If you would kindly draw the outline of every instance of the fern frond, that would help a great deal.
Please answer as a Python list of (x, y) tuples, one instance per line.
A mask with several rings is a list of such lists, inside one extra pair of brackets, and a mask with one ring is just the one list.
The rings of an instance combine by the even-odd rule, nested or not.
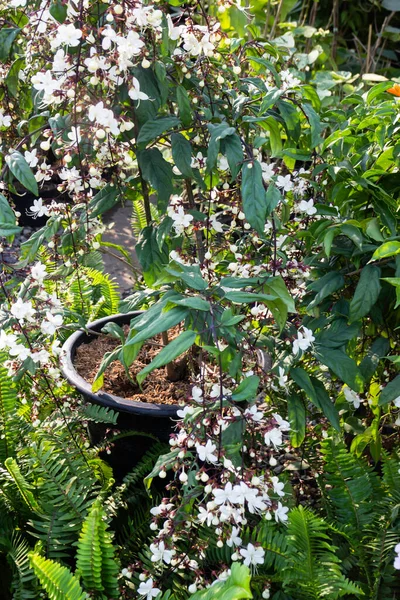
[(100, 423), (110, 424), (115, 426), (117, 423), (118, 413), (109, 408), (98, 405), (86, 403), (78, 407), (74, 412), (74, 421), (82, 420), (82, 419), (95, 422)]
[(36, 578), (29, 561), (29, 553), (31, 549), (27, 541), (19, 533), (15, 533), (10, 540), (10, 548), (7, 554), (8, 561), (12, 564), (14, 573), (12, 583), (13, 600), (29, 600), (37, 598), (36, 583)]
[(0, 353), (0, 429), (1, 433), (0, 440), (0, 462), (3, 463), (9, 457), (13, 456), (17, 437), (17, 429), (15, 425), (17, 398), (17, 391), (12, 379), (8, 376), (7, 371), (3, 366), (7, 357), (2, 353)]
[(110, 533), (106, 531), (107, 526), (103, 519), (104, 515), (101, 505), (100, 500), (96, 500), (84, 522), (78, 543), (77, 556), (77, 571), (81, 575), (86, 588), (91, 591), (104, 591), (108, 598), (116, 597), (119, 595), (118, 588), (118, 567), (114, 557), (114, 550), (112, 545)]
[(352, 529), (355, 535), (360, 536), (365, 526), (372, 522), (374, 518), (374, 503), (370, 502), (377, 488), (376, 481), (376, 475), (372, 474), (372, 470), (363, 459), (359, 459), (349, 452), (343, 442), (336, 443), (333, 439), (329, 438), (322, 441), (321, 448), (325, 463), (324, 472), (319, 482), (327, 486), (324, 491), (334, 510), (338, 522), (343, 524)]
[(82, 589), (77, 578), (65, 567), (51, 560), (44, 558), (38, 554), (30, 552), (29, 557), (31, 565), (42, 586), (49, 596), (50, 600), (85, 600), (89, 597)]
[[(144, 202), (142, 199), (132, 200), (132, 211), (131, 224), (134, 236), (138, 238), (141, 232), (147, 225), (146, 215), (145, 211)], [(153, 222), (158, 223), (160, 219), (160, 214), (155, 205), (150, 204), (150, 209), (152, 220)]]

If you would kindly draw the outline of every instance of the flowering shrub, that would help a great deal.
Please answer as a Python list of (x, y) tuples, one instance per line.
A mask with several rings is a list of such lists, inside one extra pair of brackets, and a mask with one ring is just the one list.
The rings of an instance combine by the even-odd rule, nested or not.
[[(371, 86), (342, 74), (333, 81), (325, 70), (309, 72), (324, 48), (316, 48), (314, 59), (286, 35), (269, 41), (243, 5), (221, 2), (207, 12), (201, 3), (169, 4), (13, 0), (1, 10), (7, 26), (0, 32), (2, 181), (0, 228), (4, 252), (17, 234), (20, 196), (32, 198), (27, 215), (48, 221), (23, 244), (18, 263), (3, 266), (0, 347), (7, 370), (1, 372), (7, 394), (0, 422), (5, 430), (1, 457), (7, 477), (21, 490), (26, 512), (44, 541), (40, 523), (54, 502), (54, 489), (64, 488), (72, 468), (56, 475), (48, 497), (30, 491), (45, 479), (51, 403), (56, 403), (55, 423), (64, 423), (81, 453), (88, 483), (74, 508), (73, 535), (59, 549), (54, 540), (30, 557), (30, 568), (51, 598), (51, 568), (81, 595), (79, 576), (89, 593), (127, 597), (206, 598), (213, 581), (217, 590), (230, 589), (238, 578), (245, 582), (232, 598), (249, 597), (249, 569), (256, 597), (284, 598), (358, 596), (373, 589), (376, 597), (392, 597), (393, 557), (400, 532), (396, 504), (398, 449), (392, 442), (399, 423), (400, 393), (397, 356), (399, 285), (398, 196), (399, 105), (395, 86), (389, 80)], [(61, 340), (96, 317), (145, 307), (146, 311), (132, 320), (129, 333), (113, 328), (121, 343), (101, 365), (92, 389), (102, 388), (104, 370), (116, 359), (128, 370), (145, 342), (161, 333), (168, 339), (164, 348), (135, 378), (140, 385), (149, 373), (184, 356), (192, 356), (191, 396), (182, 407), (169, 454), (161, 453), (146, 478), (147, 489), (157, 476), (166, 480), (165, 497), (154, 502), (150, 532), (130, 554), (124, 549), (119, 580), (110, 538), (101, 527), (125, 504), (123, 487), (114, 489), (107, 467), (79, 445), (86, 437), (71, 417), (71, 404), (58, 367)], [(101, 216), (120, 201), (132, 202), (140, 272), (134, 293), (120, 303), (115, 285), (103, 272), (102, 253), (108, 250)], [(312, 479), (327, 508), (328, 520), (296, 506), (304, 492), (302, 452), (310, 456)], [(103, 575), (90, 576), (84, 557), (95, 522), (99, 556), (104, 556)], [(10, 441), (7, 414), (28, 428), (29, 451)], [(59, 570), (50, 562), (66, 557), (81, 531), (76, 573)], [(334, 542), (328, 550), (324, 536), (332, 513), (339, 526), (329, 530), (349, 562), (339, 566)], [(249, 21), (240, 38), (232, 32), (231, 19), (238, 15)], [(354, 84), (348, 97), (332, 94), (339, 81)], [(114, 416), (97, 411), (83, 417), (114, 424)], [(289, 458), (298, 461), (299, 483), (290, 480)], [(104, 515), (88, 489), (108, 498)], [(364, 552), (360, 574), (354, 574), (354, 552)], [(383, 544), (378, 563), (360, 547), (376, 548)], [(168, 330), (183, 323), (181, 333), (169, 342)], [(329, 565), (329, 583), (323, 570), (313, 569), (314, 562)], [(380, 483), (371, 466), (383, 464)], [(123, 247), (114, 248), (127, 263), (130, 259)], [(14, 395), (10, 377), (19, 387), (19, 400)], [(369, 559), (379, 575), (372, 582)], [(369, 535), (379, 517), (379, 535)], [(301, 542), (309, 537), (316, 543), (309, 549)], [(325, 30), (314, 32), (321, 41), (329, 34)], [(350, 477), (355, 499), (348, 493)]]

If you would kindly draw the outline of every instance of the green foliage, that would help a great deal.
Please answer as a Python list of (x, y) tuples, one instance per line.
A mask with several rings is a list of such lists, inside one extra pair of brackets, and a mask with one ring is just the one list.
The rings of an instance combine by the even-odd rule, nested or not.
[(111, 541), (111, 536), (104, 521), (105, 514), (101, 506), (101, 501), (97, 500), (92, 506), (83, 524), (77, 547), (77, 571), (81, 576), (86, 589), (90, 591), (104, 591), (108, 598), (115, 598), (119, 595), (117, 579), (118, 571), (118, 566), (114, 558), (114, 550)]
[(231, 573), (226, 581), (217, 583), (210, 589), (200, 591), (190, 596), (190, 600), (211, 600), (217, 596), (220, 600), (240, 600), (246, 598), (253, 598), (250, 589), (250, 581), (251, 575), (247, 566), (236, 564), (232, 564)]
[(79, 580), (70, 572), (68, 568), (64, 567), (53, 561), (45, 558), (35, 553), (31, 553), (29, 557), (31, 562), (32, 567), (41, 584), (49, 596), (50, 600), (84, 600), (89, 596), (84, 592), (79, 584)]

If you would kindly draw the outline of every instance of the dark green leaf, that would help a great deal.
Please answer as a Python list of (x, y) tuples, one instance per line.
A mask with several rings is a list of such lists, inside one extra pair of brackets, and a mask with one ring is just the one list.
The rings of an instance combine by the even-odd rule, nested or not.
[(183, 280), (189, 287), (198, 291), (203, 291), (207, 289), (208, 285), (201, 275), (200, 267), (197, 265), (193, 265), (189, 267), (185, 267), (180, 265), (182, 270), (180, 271), (173, 269), (167, 267), (166, 272), (179, 278)]
[(138, 160), (144, 179), (149, 182), (156, 191), (157, 191), (160, 204), (159, 208), (164, 210), (167, 205), (170, 197), (173, 192), (173, 186), (172, 181), (173, 177), (172, 166), (163, 157), (161, 152), (156, 148), (151, 148), (138, 153)]
[(261, 164), (257, 161), (243, 164), (242, 175), (242, 192), (243, 210), (247, 220), (261, 236), (264, 232), (266, 218), (267, 206), (266, 192), (263, 184)]
[(390, 345), (388, 338), (379, 337), (374, 340), (366, 355), (359, 366), (362, 375), (366, 381), (369, 381), (374, 374), (379, 364), (380, 359), (384, 358), (389, 349)]
[(190, 102), (186, 89), (182, 86), (178, 86), (176, 92), (177, 96), (177, 100), (179, 111), (179, 115), (180, 119), (185, 127), (189, 126), (192, 120), (192, 114)]
[(243, 292), (237, 291), (239, 292), (225, 292), (225, 298), (230, 301), (235, 303), (242, 304), (257, 302), (266, 302), (272, 300), (277, 300), (277, 295), (272, 295), (257, 293), (247, 292)]
[(220, 141), (228, 136), (230, 136), (236, 133), (236, 131), (234, 127), (229, 126), (225, 121), (217, 125), (211, 124), (207, 125), (211, 135), (210, 136), (207, 155), (207, 172), (210, 173), (214, 167), (217, 161), (218, 154), (220, 149)]
[(149, 226), (142, 230), (135, 248), (138, 259), (142, 267), (145, 281), (149, 286), (153, 284), (162, 271), (164, 266), (169, 263), (168, 250), (165, 243), (160, 248), (157, 237), (157, 228)]
[(235, 180), (242, 166), (243, 158), (243, 151), (241, 142), (239, 137), (237, 133), (234, 133), (221, 141), (221, 151), (227, 158), (231, 174), (231, 181)]
[(266, 204), (266, 212), (265, 216), (268, 217), (275, 209), (278, 205), (282, 198), (281, 193), (277, 187), (273, 183), (269, 183), (265, 198)]
[(139, 146), (143, 147), (149, 142), (156, 140), (160, 135), (173, 128), (179, 125), (180, 123), (179, 119), (173, 115), (168, 117), (161, 117), (157, 119), (147, 121), (141, 128), (138, 135), (137, 142)]
[(322, 131), (322, 127), (320, 119), (318, 115), (312, 107), (311, 105), (307, 104), (303, 104), (302, 107), (307, 117), (311, 130), (311, 148), (314, 148), (321, 143), (322, 140), (321, 135)]
[(300, 137), (301, 132), (300, 121), (299, 115), (295, 107), (290, 102), (282, 100), (277, 101), (277, 106), (284, 120), (286, 127), (288, 133), (291, 139), (297, 142)]
[(351, 323), (367, 315), (376, 302), (378, 298), (381, 288), (380, 279), (381, 269), (372, 265), (367, 265), (361, 272), (360, 278), (353, 298), (350, 304), (350, 312), (349, 319)]
[(190, 141), (185, 138), (182, 134), (178, 133), (171, 134), (172, 154), (173, 158), (176, 166), (185, 178), (190, 179), (194, 176), (191, 166), (191, 153), (192, 149)]
[(149, 339), (181, 323), (186, 317), (188, 313), (188, 309), (176, 307), (168, 311), (161, 312), (159, 316), (150, 322), (132, 337), (127, 339), (126, 345), (138, 344), (139, 343)]
[(291, 426), (290, 439), (292, 446), (296, 448), (300, 447), (305, 437), (306, 423), (306, 412), (304, 403), (297, 394), (292, 394), (287, 398), (288, 406), (288, 418)]
[(51, 4), (49, 10), (50, 13), (54, 19), (60, 23), (64, 23), (65, 20), (67, 16), (67, 6), (60, 1), (61, 0), (57, 0)]
[(307, 398), (318, 408), (322, 411), (334, 428), (338, 431), (340, 431), (339, 415), (336, 407), (331, 401), (329, 396), (325, 389), (324, 384), (315, 378), (311, 378), (302, 368), (295, 368), (290, 371), (291, 376), (298, 386), (302, 388), (306, 394)]
[(15, 38), (20, 30), (20, 28), (8, 28), (3, 25), (0, 31), (0, 61), (5, 62), (8, 58), (12, 44)]
[(21, 153), (16, 150), (9, 155), (6, 156), (5, 160), (11, 172), (14, 176), (26, 189), (30, 191), (36, 196), (40, 195), (39, 194), (38, 186), (35, 178), (27, 162)]
[(174, 339), (157, 354), (153, 361), (138, 373), (136, 377), (139, 384), (140, 385), (148, 374), (154, 370), (163, 366), (171, 362), (179, 356), (181, 355), (193, 345), (198, 334), (196, 332), (189, 330), (185, 330)]
[(400, 398), (400, 375), (397, 375), (397, 377), (387, 384), (385, 388), (381, 392), (379, 400), (379, 405), (383, 405), (393, 401)]
[(108, 184), (98, 192), (89, 202), (90, 216), (94, 218), (113, 208), (119, 199), (119, 189), (115, 186), (111, 186), (111, 184)]
[(364, 381), (360, 371), (355, 361), (344, 352), (338, 349), (326, 348), (323, 346), (318, 346), (317, 358), (324, 364), (330, 368), (332, 372), (336, 374), (342, 382), (346, 383), (352, 389), (357, 392), (362, 392)]
[(307, 310), (310, 310), (319, 304), (327, 297), (344, 286), (345, 282), (344, 278), (339, 272), (332, 271), (317, 280), (318, 281), (313, 283), (308, 287), (313, 291), (317, 289), (318, 292), (312, 301), (307, 307)]
[(239, 385), (232, 393), (232, 400), (236, 401), (251, 400), (256, 396), (260, 380), (258, 376), (252, 375), (243, 379), (243, 380)]
[(210, 303), (202, 298), (193, 296), (193, 297), (171, 298), (170, 301), (179, 306), (183, 306), (189, 308), (206, 312), (210, 312)]

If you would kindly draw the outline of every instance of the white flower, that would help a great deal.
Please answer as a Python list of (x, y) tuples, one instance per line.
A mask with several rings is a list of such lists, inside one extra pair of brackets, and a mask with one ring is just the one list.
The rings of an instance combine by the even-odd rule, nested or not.
[(266, 183), (270, 182), (275, 173), (274, 170), (274, 163), (268, 164), (264, 162), (261, 162), (262, 176), (264, 182)]
[(31, 272), (31, 277), (40, 283), (41, 283), (46, 276), (46, 274), (47, 274), (45, 265), (39, 262), (38, 262), (32, 267)]
[(90, 105), (88, 115), (90, 121), (94, 121), (110, 130), (113, 135), (118, 135), (119, 133), (118, 123), (114, 116), (113, 111), (104, 107), (104, 102), (100, 102), (95, 105)]
[(202, 444), (197, 443), (195, 447), (200, 460), (204, 462), (215, 463), (218, 461), (218, 457), (214, 453), (216, 449), (216, 445), (211, 442), (211, 440), (208, 440), (205, 446), (201, 445)]
[(175, 229), (178, 234), (183, 233), (184, 229), (188, 228), (193, 220), (193, 216), (185, 213), (183, 207), (179, 206), (175, 211), (168, 211), (169, 216), (174, 220), (173, 225)]
[(132, 82), (133, 87), (129, 89), (128, 95), (129, 95), (131, 99), (140, 101), (141, 100), (148, 100), (149, 96), (140, 90), (140, 84), (137, 78), (133, 77)]
[(261, 421), (263, 417), (263, 413), (259, 411), (257, 411), (257, 407), (258, 406), (254, 405), (249, 408), (247, 408), (244, 412), (244, 416), (251, 420), (255, 422), (259, 422)]
[(27, 2), (27, 0), (11, 0), (9, 4), (10, 7), (14, 8), (25, 7)]
[(301, 212), (305, 212), (306, 214), (310, 216), (314, 215), (317, 211), (317, 210), (314, 206), (314, 204), (313, 199), (308, 200), (310, 201), (303, 200), (299, 203), (298, 208)]
[(154, 583), (152, 578), (149, 578), (148, 580), (140, 583), (138, 590), (137, 590), (139, 595), (146, 596), (146, 600), (151, 600), (157, 596), (162, 592), (159, 588), (154, 587)]
[(32, 151), (25, 151), (24, 153), (24, 157), (27, 162), (31, 168), (32, 168), (36, 167), (39, 161), (39, 160), (36, 155), (37, 155), (37, 149), (33, 149)]
[(74, 47), (78, 46), (82, 37), (82, 30), (75, 28), (73, 24), (69, 24), (65, 25), (58, 25), (56, 38), (50, 43), (53, 48), (57, 48), (64, 44), (69, 46)]
[(15, 357), (22, 362), (32, 355), (31, 354), (30, 350), (21, 344), (16, 344), (10, 348), (9, 353), (10, 355)]
[(193, 414), (194, 409), (190, 406), (185, 406), (182, 410), (178, 410), (177, 412), (177, 416), (181, 419), (185, 419), (186, 416), (189, 415)]
[(398, 408), (400, 408), (400, 394), (398, 397), (393, 400), (394, 405)]
[(204, 507), (199, 507), (199, 512), (197, 516), (198, 521), (202, 524), (207, 523), (208, 528), (212, 523), (213, 517), (214, 519), (214, 514), (207, 509), (202, 508)]
[(225, 156), (221, 155), (218, 159), (218, 170), (223, 171), (225, 171), (229, 170), (229, 164), (227, 159)]
[(282, 418), (278, 413), (273, 413), (273, 416), (279, 427), (280, 431), (286, 431), (290, 430), (290, 423)]
[(191, 167), (194, 168), (200, 168), (204, 167), (205, 163), (205, 158), (202, 153), (203, 152), (198, 152), (196, 156), (197, 157), (192, 157), (191, 162)]
[(283, 442), (281, 430), (277, 428), (273, 428), (265, 433), (264, 436), (265, 443), (268, 447), (269, 446), (273, 445), (275, 449), (280, 446), (281, 446)]
[(297, 78), (288, 70), (283, 70), (280, 74), (281, 79), (282, 83), (282, 89), (285, 90), (295, 87), (301, 84), (301, 81)]
[(0, 127), (9, 127), (11, 124), (12, 120), (10, 115), (4, 115), (4, 110), (2, 109), (0, 109)]
[(311, 330), (303, 326), (303, 333), (300, 331), (298, 331), (297, 338), (293, 343), (293, 354), (298, 354), (299, 350), (306, 351), (315, 339), (313, 335)]
[(167, 18), (168, 30), (168, 37), (173, 41), (177, 41), (180, 37), (182, 32), (186, 29), (185, 26), (181, 26), (175, 27), (172, 20), (171, 16), (168, 14), (166, 18)]
[[(217, 384), (213, 384), (210, 393), (210, 398), (220, 398), (221, 391), (221, 387), (220, 384), (216, 383)], [(222, 396), (224, 397), (229, 396), (231, 395), (231, 391), (223, 386), (222, 387)]]
[(49, 360), (50, 356), (49, 352), (43, 348), (42, 350), (32, 352), (31, 355), (32, 360), (36, 363), (39, 362), (42, 364), (46, 364)]
[(217, 220), (215, 215), (212, 215), (210, 219), (210, 224), (214, 231), (218, 233), (223, 233), (223, 229), (222, 224), (218, 221)]
[(27, 321), (32, 321), (35, 313), (35, 310), (32, 305), (32, 302), (29, 300), (25, 302), (19, 297), (16, 302), (12, 305), (10, 311), (13, 316), (20, 321), (29, 320)]
[(276, 522), (280, 522), (278, 521), (284, 522), (288, 520), (287, 514), (289, 509), (281, 504), (281, 502), (278, 502), (278, 507), (275, 511), (275, 518)]
[(68, 139), (71, 141), (73, 146), (75, 146), (81, 142), (80, 126), (74, 127), (76, 126), (71, 126), (71, 130), (72, 131), (67, 134)]
[(160, 562), (164, 561), (166, 564), (170, 564), (174, 551), (166, 549), (164, 541), (160, 541), (158, 545), (154, 543), (150, 545), (150, 551), (152, 552), (151, 561), (154, 562)]
[(64, 49), (60, 48), (60, 50), (59, 48), (54, 56), (52, 70), (54, 72), (64, 73), (69, 67), (68, 60), (68, 56), (65, 52)]
[(53, 335), (58, 328), (62, 326), (63, 320), (63, 316), (59, 314), (53, 315), (50, 311), (46, 311), (46, 319), (41, 324), (41, 330), (43, 334), (48, 335)]
[(283, 497), (285, 494), (284, 490), (283, 492), (284, 484), (285, 483), (280, 482), (277, 476), (274, 476), (270, 478), (273, 485), (274, 491), (278, 496)]
[(245, 548), (240, 548), (240, 553), (244, 558), (244, 564), (249, 567), (250, 565), (255, 566), (259, 564), (263, 564), (264, 562), (265, 552), (263, 548), (259, 547), (255, 547), (253, 544), (249, 543), (246, 550)]
[(203, 397), (203, 393), (201, 388), (197, 386), (194, 386), (191, 393), (193, 400), (200, 404), (201, 404), (204, 402)]
[(283, 191), (288, 192), (292, 190), (294, 185), (291, 179), (291, 175), (289, 174), (285, 176), (278, 176), (276, 182), (277, 187), (282, 188), (283, 188)]
[(242, 541), (242, 540), (238, 535), (240, 532), (239, 528), (233, 526), (231, 534), (229, 538), (226, 542), (226, 543), (229, 547), (241, 545)]
[(397, 554), (394, 561), (394, 569), (399, 570), (400, 570), (400, 544), (397, 544), (394, 549)]
[(358, 394), (346, 386), (343, 390), (344, 395), (346, 400), (349, 404), (353, 404), (355, 409), (358, 409), (361, 403), (360, 396), (359, 398)]
[(281, 367), (279, 367), (279, 375), (278, 382), (279, 386), (285, 388), (288, 380), (288, 376), (285, 375), (285, 372), (283, 368)]
[(14, 334), (8, 334), (3, 330), (5, 329), (1, 329), (0, 332), (0, 351), (13, 346), (16, 342), (16, 335)]
[(219, 488), (215, 488), (212, 492), (214, 496), (214, 500), (216, 504), (221, 505), (231, 501), (234, 502), (236, 496), (233, 492), (233, 488), (232, 483), (228, 482), (223, 489)]
[(184, 33), (182, 36), (184, 40), (184, 46), (183, 44), (184, 49), (188, 52), (193, 56), (197, 56), (200, 55), (202, 48), (200, 42), (199, 42), (194, 34), (189, 32), (190, 33)]

